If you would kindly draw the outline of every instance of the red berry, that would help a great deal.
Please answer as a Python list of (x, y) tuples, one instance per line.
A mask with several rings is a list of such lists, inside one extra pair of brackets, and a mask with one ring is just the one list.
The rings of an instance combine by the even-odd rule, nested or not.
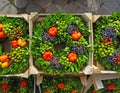
[(53, 58), (53, 53), (50, 51), (46, 51), (46, 53), (45, 51), (43, 55), (42, 55), (44, 60), (49, 61)]
[(50, 93), (47, 89), (45, 92), (46, 93)]
[(113, 90), (115, 87), (115, 85), (113, 84), (108, 84), (107, 86), (108, 90)]
[(82, 34), (78, 31), (75, 30), (72, 34), (73, 35), (71, 35), (73, 40), (75, 41), (79, 40), (82, 36)]
[(0, 32), (4, 31), (3, 30), (3, 25), (4, 24), (0, 23)]
[(58, 31), (56, 27), (51, 27), (50, 29), (49, 27), (48, 34), (51, 36), (56, 36), (58, 33)]
[(77, 58), (77, 54), (72, 52), (70, 53), (69, 53), (67, 57), (70, 62), (76, 62)]
[(22, 81), (21, 83), (21, 87), (25, 88), (27, 86), (27, 82), (26, 81)]
[(7, 36), (3, 31), (1, 32), (0, 33), (0, 38), (2, 39), (7, 37)]
[(96, 90), (92, 90), (92, 93), (97, 93)]
[(57, 85), (59, 89), (64, 89), (65, 88), (65, 84), (64, 83), (60, 83)]
[(18, 46), (18, 41), (16, 40), (12, 40), (12, 46), (13, 48), (17, 48)]
[(4, 89), (8, 89), (8, 85), (9, 84), (5, 83), (1, 85), (1, 88)]

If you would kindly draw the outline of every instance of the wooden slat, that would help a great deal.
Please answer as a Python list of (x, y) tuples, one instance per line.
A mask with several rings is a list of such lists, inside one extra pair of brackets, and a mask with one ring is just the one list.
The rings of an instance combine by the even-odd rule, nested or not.
[(92, 86), (93, 82), (93, 77), (91, 75), (88, 79), (86, 87), (85, 85), (83, 85), (84, 87), (83, 91), (80, 93), (87, 93), (88, 89)]

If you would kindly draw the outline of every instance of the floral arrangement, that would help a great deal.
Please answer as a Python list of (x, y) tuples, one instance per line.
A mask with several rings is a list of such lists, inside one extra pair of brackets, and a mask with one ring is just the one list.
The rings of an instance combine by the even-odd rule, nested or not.
[(0, 75), (11, 74), (17, 74), (25, 72), (29, 65), (29, 60), (28, 62), (29, 57), (28, 42), (29, 36), (28, 27), (28, 23), (26, 23), (26, 21), (21, 18), (8, 17), (4, 16), (0, 16)]
[(63, 15), (59, 12), (58, 12), (54, 14), (47, 15), (44, 19), (42, 18), (37, 22), (33, 29), (32, 46), (32, 51), (34, 62), (34, 64), (38, 69), (43, 71), (43, 72), (52, 74), (59, 73), (79, 73), (84, 67), (88, 62), (88, 57), (90, 45), (88, 42), (89, 38), (90, 31), (88, 27), (85, 24), (80, 16), (75, 16), (69, 13)]
[(95, 49), (94, 56), (95, 61), (98, 61), (104, 68), (105, 66), (105, 69), (109, 70), (113, 70), (119, 72), (120, 72), (120, 47), (119, 49), (120, 41), (119, 43), (120, 35), (120, 12), (115, 12), (110, 16), (103, 16), (98, 19), (94, 24), (94, 44), (95, 48), (93, 49)]
[(34, 82), (33, 78), (34, 80), (33, 76), (31, 76), (27, 79), (18, 77), (4, 77), (0, 78), (0, 93), (33, 93), (33, 88)]
[(42, 93), (80, 93), (82, 85), (79, 78), (75, 77), (44, 77), (43, 81), (41, 85), (42, 89)]

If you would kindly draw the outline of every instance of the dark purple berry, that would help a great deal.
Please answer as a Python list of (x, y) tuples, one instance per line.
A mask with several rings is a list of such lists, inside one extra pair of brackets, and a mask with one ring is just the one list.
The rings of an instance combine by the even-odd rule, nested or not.
[(69, 25), (67, 28), (67, 32), (71, 35), (73, 32), (73, 31), (77, 30), (78, 31), (80, 30), (74, 25)]
[(115, 29), (112, 27), (108, 27), (110, 28), (104, 28), (106, 29), (102, 31), (103, 36), (105, 37), (103, 38), (112, 38), (112, 39), (116, 38), (117, 35)]
[(50, 61), (50, 67), (56, 69), (62, 69), (62, 66), (59, 62), (59, 57), (53, 57)]
[(82, 54), (84, 51), (84, 46), (79, 46), (76, 44), (72, 46), (70, 51), (77, 54)]
[(42, 34), (42, 37), (43, 41), (52, 41), (56, 38), (51, 36), (50, 36), (47, 31), (48, 30), (44, 30)]

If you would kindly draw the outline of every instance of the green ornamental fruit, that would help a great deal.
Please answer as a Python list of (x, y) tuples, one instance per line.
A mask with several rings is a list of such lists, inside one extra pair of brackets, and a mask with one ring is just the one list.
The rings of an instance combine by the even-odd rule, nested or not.
[(0, 65), (2, 65), (2, 62), (0, 62)]

